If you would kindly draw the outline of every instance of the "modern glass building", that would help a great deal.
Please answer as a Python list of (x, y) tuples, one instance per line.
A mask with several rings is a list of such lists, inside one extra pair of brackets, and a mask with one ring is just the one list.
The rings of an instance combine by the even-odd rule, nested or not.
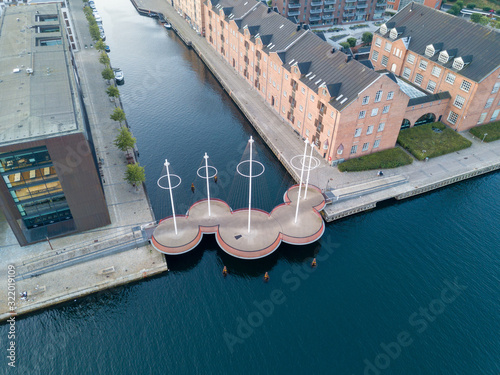
[(67, 31), (67, 11), (58, 4), (37, 5), (9, 7), (5, 9), (0, 19), (0, 173), (0, 208), (20, 244), (25, 245), (49, 238), (91, 229), (110, 224), (110, 220), (83, 104), (79, 92), (77, 74), (70, 49), (75, 46), (71, 31)]

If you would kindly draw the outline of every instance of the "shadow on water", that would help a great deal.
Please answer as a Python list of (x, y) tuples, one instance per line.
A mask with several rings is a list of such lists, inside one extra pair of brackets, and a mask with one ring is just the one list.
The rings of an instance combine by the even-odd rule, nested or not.
[(224, 266), (226, 266), (230, 274), (247, 278), (262, 277), (266, 272), (270, 272), (279, 262), (284, 261), (290, 264), (302, 264), (307, 261), (311, 261), (321, 250), (321, 244), (318, 242), (311, 244), (300, 246), (295, 246), (283, 243), (271, 254), (261, 259), (247, 260), (236, 258), (223, 251), (218, 245), (214, 235), (204, 235), (202, 240), (196, 248), (184, 254), (173, 256), (166, 256), (167, 263), (170, 271), (176, 273), (180, 273), (189, 271), (196, 267), (201, 261), (205, 252), (216, 252), (217, 257), (216, 261), (219, 265), (221, 272)]

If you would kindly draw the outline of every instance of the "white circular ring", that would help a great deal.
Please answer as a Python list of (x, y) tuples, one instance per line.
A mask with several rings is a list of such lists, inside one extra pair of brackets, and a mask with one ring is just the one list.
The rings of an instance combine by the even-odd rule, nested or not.
[[(169, 177), (166, 175), (162, 175), (157, 181), (157, 185), (162, 189), (168, 190), (170, 189), (169, 187), (165, 187), (160, 184), (160, 181), (164, 178)], [(177, 184), (177, 185), (171, 187), (172, 190), (180, 185), (182, 180), (181, 179), (178, 175), (172, 174), (170, 174), (170, 177), (174, 177), (179, 179), (179, 181)]]
[[(251, 175), (246, 175), (241, 172), (240, 173), (239, 167), (244, 163), (250, 163), (250, 160), (244, 160), (237, 165), (236, 169), (238, 174), (242, 175), (241, 176), (249, 178), (250, 176)], [(262, 171), (258, 174), (253, 175), (250, 177), (258, 177), (263, 174), (265, 170), (265, 166), (260, 162), (255, 160), (252, 160), (252, 163), (256, 163), (260, 165), (262, 167)]]
[[(304, 164), (304, 159), (303, 155), (295, 155), (290, 161), (290, 165), (291, 163), (292, 167), (298, 170), (302, 169), (302, 166), (298, 167), (294, 165), (294, 162), (296, 158), (302, 158), (301, 163)], [(316, 169), (320, 164), (320, 160), (317, 158), (313, 156), (312, 155), (312, 161), (310, 170)], [(309, 170), (309, 166), (308, 165), (304, 165), (304, 170), (307, 171)], [(310, 158), (311, 158), (311, 156), (306, 156), (305, 158), (306, 160)]]
[(197, 175), (201, 178), (206, 179), (210, 179), (216, 176), (218, 172), (216, 168), (212, 166), (208, 166), (209, 170), (211, 168), (215, 171), (213, 175), (208, 177), (203, 176), (200, 174), (200, 170), (204, 169), (205, 171), (206, 167), (200, 167), (197, 171)]

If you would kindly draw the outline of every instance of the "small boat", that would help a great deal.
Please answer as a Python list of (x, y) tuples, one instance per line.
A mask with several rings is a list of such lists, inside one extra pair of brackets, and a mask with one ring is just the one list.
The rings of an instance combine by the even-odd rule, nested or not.
[(115, 79), (116, 82), (123, 82), (124, 78), (124, 75), (121, 69), (114, 69)]
[(171, 29), (172, 27), (172, 25), (168, 22), (167, 21), (164, 25), (165, 28), (167, 29)]

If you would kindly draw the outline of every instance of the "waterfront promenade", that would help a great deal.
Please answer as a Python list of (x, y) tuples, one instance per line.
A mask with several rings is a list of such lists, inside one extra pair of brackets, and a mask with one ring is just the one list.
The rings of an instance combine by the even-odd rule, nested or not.
[[(125, 155), (112, 144), (120, 125), (109, 118), (115, 106), (109, 99), (105, 91), (108, 86), (101, 76), (103, 66), (98, 62), (99, 52), (89, 46), (93, 44), (88, 29), (88, 25), (83, 13), (81, 1), (69, 0), (71, 19), (79, 50), (75, 53), (75, 57), (97, 156), (100, 161), (100, 172), (103, 180), (104, 192), (112, 223), (106, 227), (20, 248), (4, 217), (0, 217), (0, 249), (2, 253), (0, 268), (6, 272), (8, 265), (14, 264), (16, 271), (17, 314), (25, 313), (73, 299), (101, 290), (144, 278), (167, 270), (166, 258), (154, 250), (148, 243), (148, 239), (141, 227), (155, 220), (145, 191), (142, 186), (137, 190), (123, 180), (126, 167)], [(0, 320), (8, 319), (7, 289), (0, 291)], [(28, 292), (28, 300), (19, 300), (19, 294), (24, 291)]]
[[(331, 221), (376, 207), (376, 203), (392, 198), (401, 199), (425, 192), (468, 178), (495, 170), (500, 169), (500, 140), (488, 144), (474, 138), (467, 131), (460, 134), (472, 141), (472, 146), (468, 149), (431, 159), (426, 162), (414, 160), (413, 164), (385, 171), (384, 177), (377, 177), (377, 171), (342, 173), (321, 158), (320, 166), (311, 172), (311, 183), (321, 189), (341, 189), (349, 194), (349, 199), (340, 199), (324, 208), (325, 220)], [(248, 84), (206, 41), (202, 36), (198, 35), (166, 0), (136, 0), (137, 5), (141, 8), (163, 13), (182, 40), (194, 49), (233, 100), (295, 180), (299, 180), (298, 171), (291, 166), (290, 161), (293, 157), (303, 153), (303, 142), (284, 119), (280, 117), (255, 89)], [(390, 179), (404, 180), (404, 183), (392, 184)]]

